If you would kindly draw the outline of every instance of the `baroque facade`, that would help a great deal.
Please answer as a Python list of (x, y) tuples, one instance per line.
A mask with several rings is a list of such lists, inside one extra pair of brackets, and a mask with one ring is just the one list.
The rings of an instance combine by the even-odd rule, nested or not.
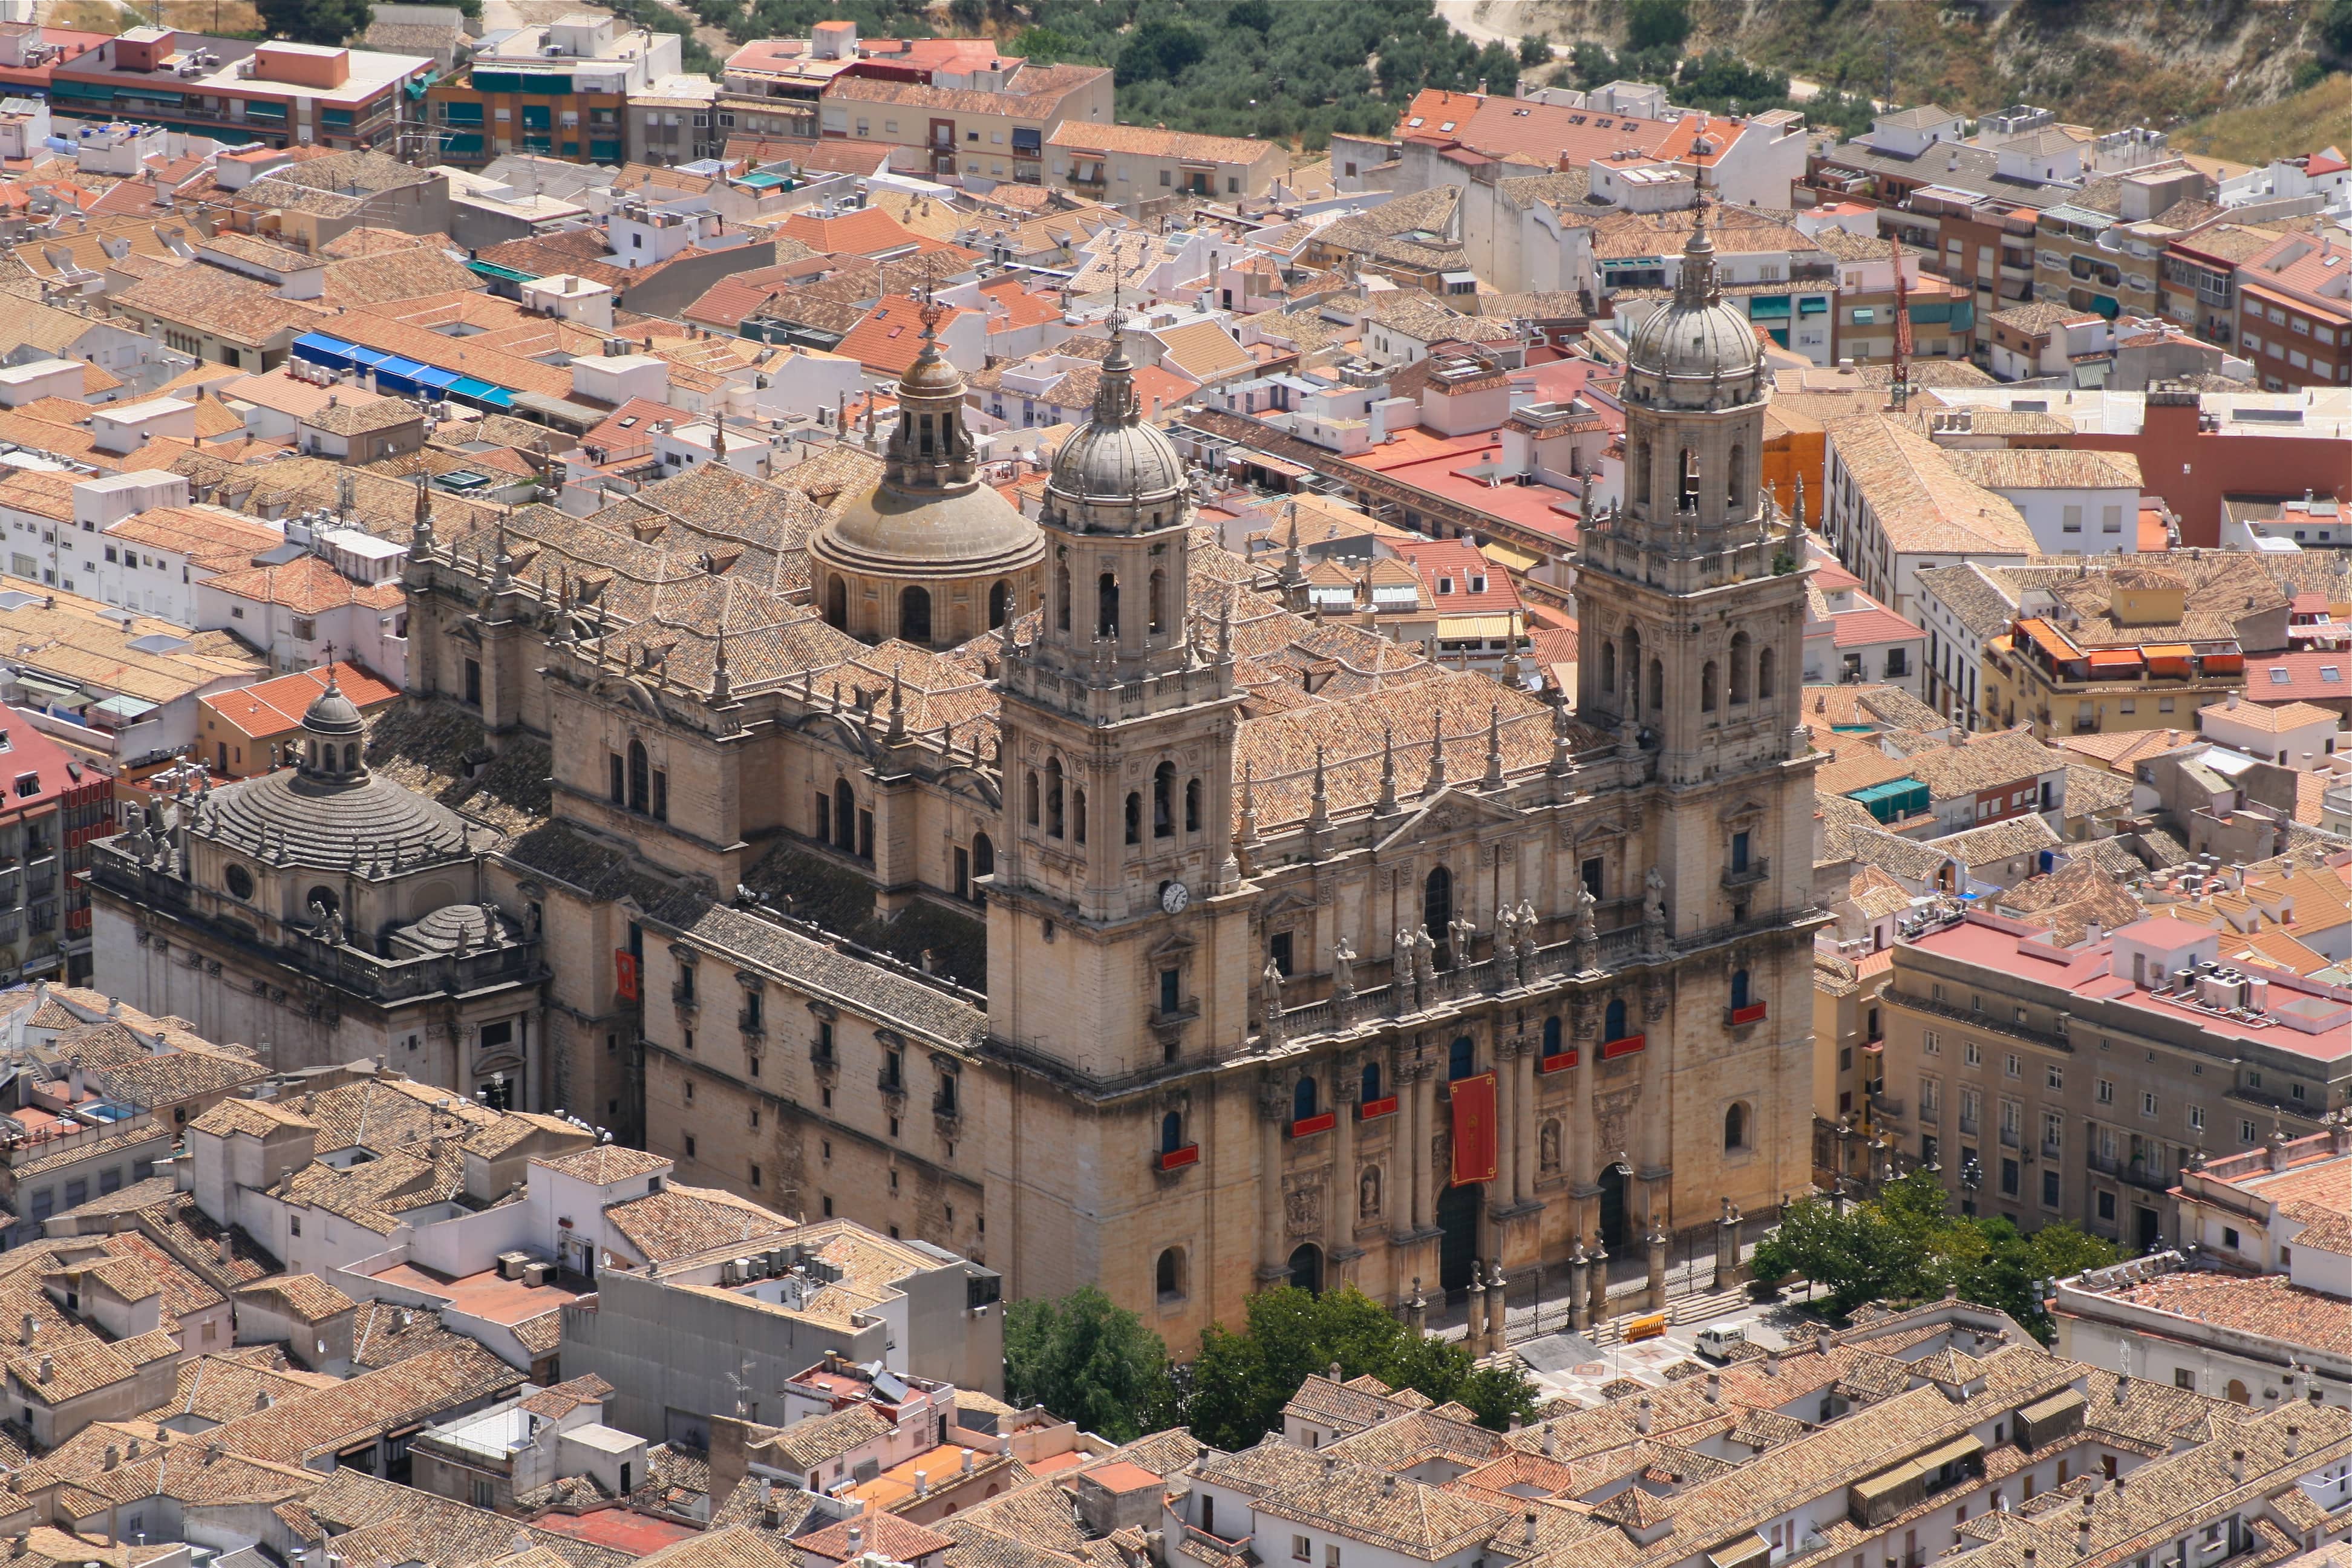
[(1586, 529), (1578, 584), (1586, 656), (1573, 711), (1308, 613), (1299, 561), (1261, 571), (1193, 527), (1181, 458), (1138, 411), (1130, 364), (1116, 336), (1089, 424), (1064, 443), (1035, 523), (973, 482), (961, 380), (932, 346), (908, 370), (887, 452), (840, 447), (768, 483), (709, 464), (583, 521), (542, 506), (445, 534), (421, 507), (409, 567), (412, 702), (461, 709), (499, 754), (543, 747), (552, 784), (543, 817), (488, 856), (499, 904), (539, 910), (548, 968), (543, 1094), (677, 1162), (680, 1178), (941, 1244), (999, 1269), (1018, 1297), (1098, 1283), (1179, 1344), (1269, 1282), (1352, 1283), (1393, 1302), (1544, 1268), (1598, 1283), (1594, 1258), (1636, 1252), (1661, 1281), (1669, 1237), (1772, 1208), (1810, 1180), (1812, 762), (1798, 714), (1804, 552), (1759, 488), (1767, 380), (1748, 327), (1717, 293), (1705, 226), (1694, 233), (1675, 299), (1636, 333), (1628, 379), (1629, 499)]

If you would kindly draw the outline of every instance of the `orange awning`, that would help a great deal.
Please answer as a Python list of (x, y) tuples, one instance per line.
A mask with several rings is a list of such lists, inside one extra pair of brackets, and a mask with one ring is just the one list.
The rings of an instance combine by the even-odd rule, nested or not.
[(2031, 639), (2052, 659), (2063, 662), (2082, 658), (2083, 655), (2058, 629), (2046, 621), (2038, 617), (2021, 620), (2018, 624), (2018, 630)]
[(2212, 652), (2203, 656), (2202, 663), (2205, 670), (2211, 673), (2241, 673), (2244, 668), (2244, 657), (2242, 652)]
[(2088, 662), (2095, 672), (2126, 671), (2137, 669), (2142, 662), (2141, 651), (2136, 648), (2124, 649), (2102, 649), (2091, 651)]
[(2150, 671), (2162, 674), (2187, 675), (2193, 650), (2189, 645), (2149, 645), (2143, 650)]

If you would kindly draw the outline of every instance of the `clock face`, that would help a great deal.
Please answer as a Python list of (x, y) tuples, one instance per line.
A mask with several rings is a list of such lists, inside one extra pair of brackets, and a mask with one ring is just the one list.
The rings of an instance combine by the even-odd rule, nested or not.
[(1171, 880), (1162, 889), (1160, 900), (1164, 910), (1171, 914), (1181, 913), (1190, 903), (1190, 891), (1181, 881)]

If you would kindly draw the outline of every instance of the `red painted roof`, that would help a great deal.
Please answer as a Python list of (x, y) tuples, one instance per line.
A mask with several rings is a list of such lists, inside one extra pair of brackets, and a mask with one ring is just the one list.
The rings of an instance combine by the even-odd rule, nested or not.
[(1833, 644), (1841, 648), (1877, 645), (1925, 638), (1925, 630), (1886, 608), (1874, 605), (1868, 607), (1834, 614), (1832, 617)]
[(547, 1530), (591, 1543), (609, 1547), (635, 1558), (645, 1556), (702, 1533), (694, 1527), (642, 1514), (624, 1506), (617, 1505), (578, 1516), (551, 1510), (531, 1521), (534, 1528)]
[[(1459, 540), (1395, 541), (1397, 553), (1419, 570), (1439, 614), (1461, 616), (1517, 614), (1522, 609), (1522, 602), (1507, 571), (1466, 542)], [(1473, 591), (1472, 583), (1484, 580), (1485, 591)]]
[[(31, 717), (15, 709), (0, 707), (0, 819), (39, 814), (54, 805), (59, 795), (100, 782), (108, 776), (35, 728)], [(27, 777), (35, 781), (29, 793), (22, 787)]]
[[(922, 342), (921, 303), (908, 295), (884, 296), (862, 320), (845, 335), (835, 352), (859, 361), (867, 370), (901, 375), (919, 354)], [(942, 305), (939, 327), (942, 331), (965, 311)]]
[[(299, 726), (302, 716), (324, 689), (327, 671), (315, 669), (298, 672), (247, 687), (214, 693), (199, 699), (200, 704), (219, 715), (248, 738), (260, 739), (280, 734)], [(331, 668), (338, 688), (363, 712), (398, 698), (398, 690), (351, 661), (337, 660)]]
[(2352, 700), (2352, 651), (2326, 650), (2250, 657), (2247, 661), (2245, 689), (2248, 699), (2264, 702), (2312, 701), (2341, 704)]

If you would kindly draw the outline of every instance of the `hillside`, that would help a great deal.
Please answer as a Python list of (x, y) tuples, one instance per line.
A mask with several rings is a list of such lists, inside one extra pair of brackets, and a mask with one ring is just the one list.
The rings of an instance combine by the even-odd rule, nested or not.
[[(1753, 62), (1830, 87), (1885, 96), (1891, 61), (1894, 99), (1907, 103), (1931, 100), (1972, 114), (2022, 101), (2051, 109), (2066, 121), (2105, 127), (2139, 123), (2169, 130), (2219, 110), (2267, 104), (2286, 97), (2315, 77), (2315, 6), (2306, 0), (1971, 0), (1937, 5), (1920, 0), (1687, 0), (1690, 52), (1722, 48)], [(1656, 0), (1449, 0), (1450, 18), (1511, 37), (1539, 31), (1559, 46), (1589, 38), (1622, 49), (1629, 20)]]

